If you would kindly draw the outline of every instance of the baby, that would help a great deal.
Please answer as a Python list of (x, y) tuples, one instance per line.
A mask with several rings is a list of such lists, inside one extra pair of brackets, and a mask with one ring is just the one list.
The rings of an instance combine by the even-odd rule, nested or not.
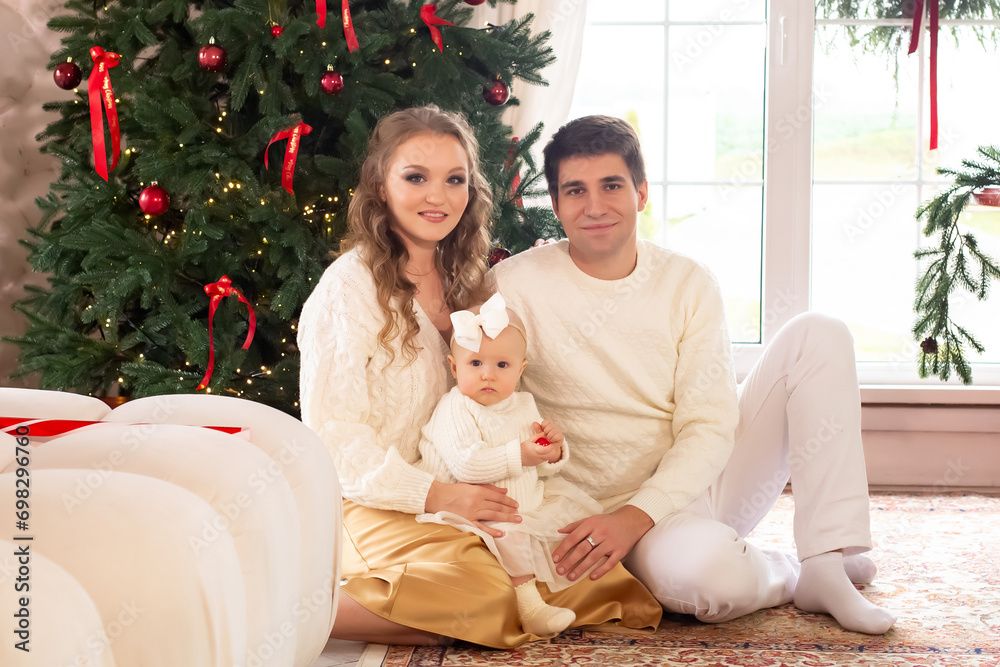
[(449, 360), (457, 385), (439, 401), (431, 419), (422, 431), (420, 467), (434, 474), (439, 482), (489, 483), (506, 489), (519, 504), (520, 523), (495, 523), (506, 535), (495, 539), (470, 521), (450, 512), (420, 515), (417, 521), (445, 523), (480, 535), (515, 585), (519, 617), (525, 631), (545, 638), (565, 630), (576, 618), (572, 610), (545, 604), (535, 584), (543, 580), (554, 593), (573, 583), (557, 573), (550, 555), (564, 536), (557, 531), (571, 522), (602, 512), (602, 506), (570, 482), (552, 475), (567, 461), (569, 453), (561, 432), (550, 420), (542, 420), (531, 394), (514, 391), (524, 369), (527, 340), (523, 325), (515, 313), (507, 309), (501, 296), (495, 293), (481, 308), (451, 314), (454, 331)]

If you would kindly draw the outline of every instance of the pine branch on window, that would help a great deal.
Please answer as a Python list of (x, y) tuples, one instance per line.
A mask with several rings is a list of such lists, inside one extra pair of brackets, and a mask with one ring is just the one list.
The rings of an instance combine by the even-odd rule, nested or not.
[(927, 263), (924, 273), (917, 281), (914, 308), (918, 318), (912, 330), (915, 340), (921, 341), (918, 372), (922, 378), (934, 373), (942, 380), (950, 379), (953, 368), (965, 385), (972, 382), (971, 368), (965, 356), (967, 346), (981, 354), (986, 349), (973, 334), (953, 320), (951, 306), (957, 289), (972, 294), (978, 301), (986, 301), (992, 281), (1000, 281), (1000, 263), (983, 252), (975, 236), (960, 227), (960, 220), (970, 200), (989, 205), (1000, 205), (1000, 149), (990, 146), (978, 148), (979, 160), (963, 160), (960, 170), (940, 168), (938, 173), (955, 177), (953, 185), (919, 207), (916, 219), (925, 221), (923, 232), (926, 237), (937, 237), (937, 246), (918, 249), (914, 254), (918, 261)]

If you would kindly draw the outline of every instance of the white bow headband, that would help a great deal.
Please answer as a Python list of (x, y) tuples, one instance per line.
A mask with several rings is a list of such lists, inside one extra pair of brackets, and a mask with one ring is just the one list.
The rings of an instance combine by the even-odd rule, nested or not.
[(454, 327), (454, 339), (457, 344), (473, 352), (479, 352), (484, 333), (492, 339), (496, 338), (510, 323), (505, 302), (500, 294), (496, 293), (480, 307), (480, 314), (474, 314), (468, 310), (453, 312), (450, 317)]

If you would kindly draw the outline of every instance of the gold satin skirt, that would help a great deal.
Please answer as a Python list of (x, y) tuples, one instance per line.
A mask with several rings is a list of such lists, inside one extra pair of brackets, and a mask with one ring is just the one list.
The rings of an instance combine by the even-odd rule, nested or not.
[[(344, 500), (343, 576), (348, 582), (340, 589), (369, 610), (402, 625), (494, 648), (510, 648), (541, 637), (522, 631), (514, 593), (510, 578), (478, 536), (443, 524), (417, 524), (414, 515), (393, 511), (374, 509)], [(606, 623), (634, 629), (656, 630), (663, 611), (658, 601), (620, 564), (597, 581), (584, 578), (558, 593), (551, 593), (545, 584), (538, 584), (542, 597), (550, 604), (574, 610), (577, 617), (574, 626), (592, 626)]]

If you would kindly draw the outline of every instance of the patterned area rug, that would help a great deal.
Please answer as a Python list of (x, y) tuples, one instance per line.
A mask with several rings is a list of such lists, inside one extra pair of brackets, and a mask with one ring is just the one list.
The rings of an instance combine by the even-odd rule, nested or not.
[[(875, 548), (871, 555), (881, 569), (876, 583), (860, 588), (868, 599), (895, 612), (900, 620), (886, 635), (876, 637), (844, 631), (828, 616), (803, 613), (791, 605), (761, 611), (724, 624), (706, 625), (684, 616), (668, 615), (654, 634), (571, 630), (549, 641), (535, 642), (507, 652), (463, 644), (445, 648), (390, 647), (382, 654), (368, 653), (360, 664), (387, 667), (615, 665), (620, 666), (682, 665), (689, 667), (717, 665), (748, 667), (788, 665), (815, 667), (847, 665), (869, 667), (921, 666), (1000, 667), (1000, 498), (980, 495), (872, 495), (871, 512)], [(791, 549), (793, 500), (786, 493), (750, 538), (753, 543)]]

